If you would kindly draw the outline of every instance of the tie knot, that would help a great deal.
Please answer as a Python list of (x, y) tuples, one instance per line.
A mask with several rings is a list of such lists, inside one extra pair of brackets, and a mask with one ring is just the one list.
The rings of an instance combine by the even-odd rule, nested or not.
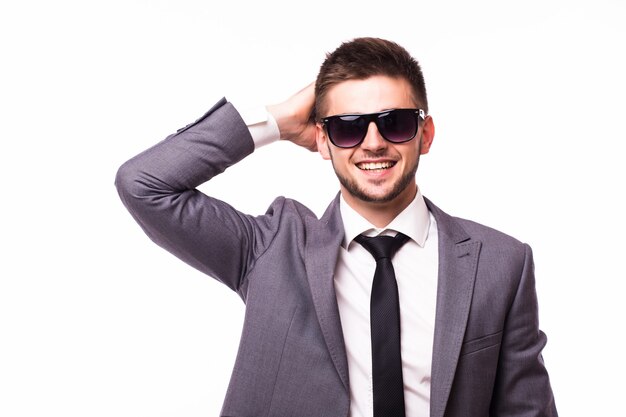
[(387, 258), (391, 259), (397, 251), (409, 238), (405, 235), (401, 233), (397, 233), (396, 237), (386, 236), (369, 237), (362, 235), (355, 237), (355, 241), (362, 245), (374, 258), (377, 262), (381, 259)]

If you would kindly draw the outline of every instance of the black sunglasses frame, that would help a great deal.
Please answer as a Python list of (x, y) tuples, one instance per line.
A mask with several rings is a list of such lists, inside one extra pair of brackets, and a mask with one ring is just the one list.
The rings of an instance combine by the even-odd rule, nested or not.
[[(419, 119), (424, 120), (426, 116), (423, 109), (413, 109), (404, 108), (400, 109), (392, 109), (374, 113), (366, 114), (345, 114), (330, 116), (321, 119), (321, 123), (325, 130), (331, 142), (337, 147), (346, 149), (355, 147), (361, 144), (365, 138), (371, 122), (374, 122), (379, 132), (384, 139), (391, 143), (397, 144), (407, 142), (411, 140), (416, 136), (419, 129)], [(381, 131), (381, 127), (380, 123), (381, 119), (397, 111), (405, 112), (409, 111), (413, 112), (416, 118), (416, 125), (415, 132), (408, 138), (400, 140), (391, 140), (385, 135), (384, 128)], [(367, 122), (360, 138), (354, 145), (344, 146), (337, 144), (333, 138), (328, 126), (334, 120), (342, 120), (347, 117), (353, 117), (352, 122), (359, 120), (365, 119)]]

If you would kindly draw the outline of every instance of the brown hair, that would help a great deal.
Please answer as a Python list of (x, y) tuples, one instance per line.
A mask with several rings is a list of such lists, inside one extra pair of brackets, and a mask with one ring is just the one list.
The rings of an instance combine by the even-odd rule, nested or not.
[(326, 58), (320, 68), (315, 85), (315, 106), (312, 117), (317, 120), (325, 115), (324, 101), (329, 90), (335, 85), (348, 80), (361, 80), (377, 75), (382, 75), (399, 78), (405, 78), (412, 87), (414, 99), (419, 106), (428, 114), (428, 108), (427, 97), (424, 79), (420, 65), (404, 48), (394, 42), (377, 38), (365, 37), (351, 40), (343, 43), (331, 53), (327, 54)]

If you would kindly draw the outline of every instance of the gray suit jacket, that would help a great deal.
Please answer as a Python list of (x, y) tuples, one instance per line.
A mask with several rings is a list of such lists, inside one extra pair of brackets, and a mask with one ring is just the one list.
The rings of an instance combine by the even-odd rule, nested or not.
[[(247, 305), (240, 346), (222, 412), (222, 416), (253, 417), (259, 416), (330, 417), (347, 416), (349, 409), (349, 384), (346, 354), (333, 282), (334, 269), (344, 231), (336, 198), (320, 220), (302, 204), (280, 196), (262, 217), (243, 214), (227, 204), (198, 192), (195, 188), (251, 153), (254, 147), (248, 129), (232, 106), (223, 99), (201, 118), (125, 163), (119, 170), (115, 181), (124, 204), (151, 239), (195, 268), (219, 280), (238, 293)], [(557, 416), (554, 401), (541, 353), (547, 339), (539, 329), (531, 248), (506, 235), (473, 222), (451, 217), (427, 200), (428, 207), (437, 220), (439, 240), (439, 277), (432, 365), (431, 417), (534, 416)]]

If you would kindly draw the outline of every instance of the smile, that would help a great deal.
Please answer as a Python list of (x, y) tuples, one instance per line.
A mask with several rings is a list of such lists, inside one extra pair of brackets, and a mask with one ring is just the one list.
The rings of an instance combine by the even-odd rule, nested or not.
[(357, 167), (362, 170), (369, 171), (383, 170), (386, 169), (393, 167), (396, 163), (396, 162), (391, 161), (388, 161), (384, 162), (367, 162), (356, 164)]

